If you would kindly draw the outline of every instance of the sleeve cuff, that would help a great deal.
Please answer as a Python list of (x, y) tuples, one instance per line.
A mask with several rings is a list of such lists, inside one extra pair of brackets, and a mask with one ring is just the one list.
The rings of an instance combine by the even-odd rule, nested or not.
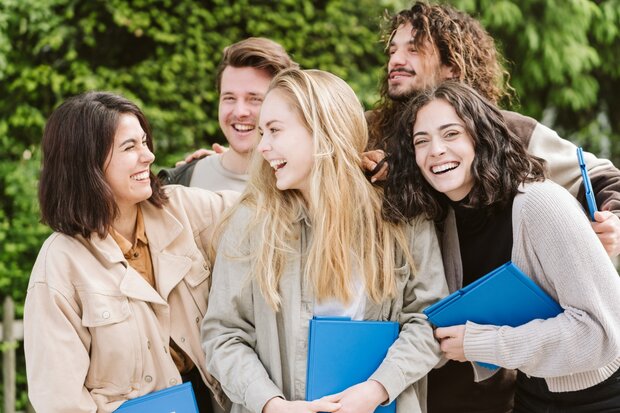
[(265, 404), (274, 397), (280, 397), (284, 398), (282, 391), (267, 377), (261, 377), (250, 384), (247, 389), (245, 395), (245, 404), (248, 409), (255, 413), (262, 413)]
[(498, 364), (498, 360), (496, 352), (496, 338), (499, 327), (490, 325), (482, 325), (467, 321), (466, 326), (463, 348), (466, 359), (472, 361), (476, 361), (485, 363)]
[(389, 404), (397, 398), (404, 390), (406, 386), (406, 381), (404, 376), (400, 369), (394, 363), (388, 362), (384, 362), (371, 376), (368, 380), (374, 380), (380, 383), (384, 387), (388, 394), (388, 400), (383, 405)]

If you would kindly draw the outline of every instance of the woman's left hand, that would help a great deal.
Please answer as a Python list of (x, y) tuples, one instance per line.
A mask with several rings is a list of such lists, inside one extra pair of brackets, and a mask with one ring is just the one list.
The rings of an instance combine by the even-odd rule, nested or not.
[(462, 362), (467, 361), (464, 354), (464, 347), (463, 349), (465, 330), (465, 325), (458, 325), (449, 327), (437, 328), (435, 331), (434, 335), (440, 342), (440, 347), (446, 358), (453, 360)]
[(369, 380), (350, 387), (337, 395), (339, 396), (338, 401), (342, 406), (336, 413), (373, 413), (378, 406), (389, 398), (388, 394), (382, 384), (374, 380)]

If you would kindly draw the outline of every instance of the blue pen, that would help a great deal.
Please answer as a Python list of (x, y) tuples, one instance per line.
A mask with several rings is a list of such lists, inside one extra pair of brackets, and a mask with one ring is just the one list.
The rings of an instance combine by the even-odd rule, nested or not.
[(588, 208), (591, 221), (595, 221), (594, 215), (597, 210), (596, 200), (592, 190), (591, 182), (587, 171), (585, 162), (583, 156), (583, 151), (581, 147), (577, 147), (577, 155), (579, 164), (581, 171), (584, 186), (586, 201), (587, 199)]

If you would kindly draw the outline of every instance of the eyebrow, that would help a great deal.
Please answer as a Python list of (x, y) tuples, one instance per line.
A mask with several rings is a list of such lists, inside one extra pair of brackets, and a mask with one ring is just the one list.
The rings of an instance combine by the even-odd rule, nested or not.
[[(396, 44), (393, 39), (393, 37), (392, 35), (388, 44), (388, 48), (394, 46), (396, 46)], [(414, 45), (415, 47), (415, 42), (413, 37), (406, 43), (409, 45)]]
[[(439, 128), (440, 131), (453, 126), (458, 126), (463, 127), (465, 126), (459, 123), (448, 123), (450, 124), (441, 125)], [(429, 133), (425, 131), (420, 131), (416, 133), (414, 133), (413, 137), (417, 136), (418, 135), (428, 135)]]
[[(137, 139), (135, 138), (130, 138), (120, 143), (118, 147), (121, 147), (128, 143), (132, 143), (136, 142)], [(140, 141), (146, 139), (146, 133), (144, 133), (141, 138)]]
[(272, 124), (277, 122), (281, 122), (280, 120), (274, 119), (272, 120), (271, 120), (265, 123), (265, 128), (267, 128)]
[[(263, 93), (252, 91), (249, 92), (241, 94), (242, 96), (248, 94), (246, 95), (253, 96), (264, 97), (265, 94)], [(235, 96), (235, 93), (231, 91), (222, 91), (220, 95), (221, 96), (226, 96), (228, 95)]]

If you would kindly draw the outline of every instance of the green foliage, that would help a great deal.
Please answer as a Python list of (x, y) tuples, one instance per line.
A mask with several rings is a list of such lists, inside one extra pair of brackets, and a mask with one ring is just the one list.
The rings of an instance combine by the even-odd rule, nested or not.
[(620, 86), (620, 0), (499, 0), (453, 0), (452, 4), (479, 18), (494, 37), (510, 63), (508, 68), (519, 99), (515, 109), (539, 119), (544, 119), (564, 137), (585, 145), (592, 151), (612, 158), (617, 165), (620, 161), (620, 97), (616, 92)]

